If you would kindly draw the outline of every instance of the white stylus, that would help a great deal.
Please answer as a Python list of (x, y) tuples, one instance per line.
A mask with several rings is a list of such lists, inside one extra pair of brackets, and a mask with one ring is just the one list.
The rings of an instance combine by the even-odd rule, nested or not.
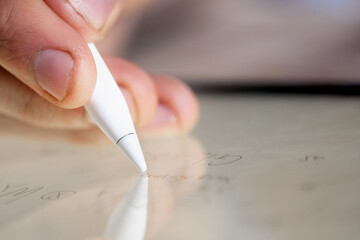
[(146, 163), (141, 148), (132, 120), (130, 113), (125, 100), (119, 88), (101, 56), (93, 43), (89, 43), (88, 45), (91, 51), (95, 61), (97, 70), (97, 79), (94, 91), (89, 101), (85, 106), (86, 109), (92, 118), (100, 128), (111, 140), (115, 144), (124, 152), (131, 161), (140, 171), (145, 172), (147, 169)]

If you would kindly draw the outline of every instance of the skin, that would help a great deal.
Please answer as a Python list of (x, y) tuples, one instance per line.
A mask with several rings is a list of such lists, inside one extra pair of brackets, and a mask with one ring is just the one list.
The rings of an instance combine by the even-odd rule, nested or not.
[[(87, 42), (96, 41), (104, 37), (107, 32), (120, 14), (129, 9), (133, 11), (144, 4), (138, 0), (108, 0), (104, 1), (88, 0), (48, 0), (40, 1), (0, 0), (0, 114), (13, 118), (32, 125), (45, 128), (73, 130), (93, 128), (94, 124), (82, 106), (87, 102), (93, 91), (96, 80), (96, 70), (93, 58), (87, 46)], [(171, 134), (190, 131), (197, 121), (199, 109), (197, 99), (191, 90), (183, 83), (175, 78), (158, 74), (150, 75), (137, 66), (123, 59), (107, 56), (103, 57), (122, 91), (126, 99), (135, 124), (142, 134), (156, 135)]]

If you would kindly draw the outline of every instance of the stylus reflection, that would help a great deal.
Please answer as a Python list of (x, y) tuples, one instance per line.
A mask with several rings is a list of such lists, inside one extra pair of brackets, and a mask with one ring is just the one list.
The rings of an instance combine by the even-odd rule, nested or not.
[(148, 189), (148, 175), (145, 173), (138, 177), (138, 179), (130, 191), (117, 206), (114, 211), (110, 217), (108, 222), (104, 233), (104, 237), (108, 239), (119, 240), (126, 239), (139, 240), (143, 239), (146, 231), (147, 215)]

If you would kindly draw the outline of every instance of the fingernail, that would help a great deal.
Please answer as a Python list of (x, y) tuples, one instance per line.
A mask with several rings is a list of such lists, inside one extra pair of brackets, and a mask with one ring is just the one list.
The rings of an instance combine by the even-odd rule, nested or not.
[(162, 104), (160, 104), (157, 109), (154, 117), (150, 123), (144, 128), (147, 130), (166, 129), (178, 129), (178, 122), (176, 116), (172, 110), (168, 107)]
[(32, 59), (32, 65), (34, 72), (35, 78), (40, 87), (47, 92), (60, 101), (66, 96), (68, 84), (70, 76), (71, 71), (73, 67), (73, 60), (71, 56), (67, 53), (63, 51), (48, 49), (38, 52)]
[(115, 2), (115, 0), (68, 0), (69, 2), (72, 6), (91, 26), (97, 30), (101, 30), (101, 29), (105, 24), (114, 6)]

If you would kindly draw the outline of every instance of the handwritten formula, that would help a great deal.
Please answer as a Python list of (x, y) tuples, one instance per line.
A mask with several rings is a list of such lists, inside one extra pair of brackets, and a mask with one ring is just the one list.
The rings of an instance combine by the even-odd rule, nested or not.
[(75, 195), (77, 191), (71, 190), (63, 190), (47, 192), (45, 187), (43, 186), (38, 186), (34, 187), (30, 186), (27, 184), (18, 184), (16, 185), (6, 184), (6, 186), (1, 189), (0, 194), (0, 204), (8, 205), (17, 201), (24, 198), (34, 197), (35, 196), (42, 200), (58, 200)]

